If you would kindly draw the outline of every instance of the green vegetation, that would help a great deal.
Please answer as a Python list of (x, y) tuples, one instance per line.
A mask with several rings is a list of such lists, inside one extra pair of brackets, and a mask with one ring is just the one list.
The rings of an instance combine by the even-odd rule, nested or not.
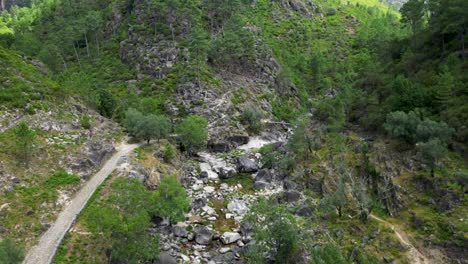
[(263, 125), (262, 120), (263, 115), (261, 111), (251, 106), (250, 106), (245, 109), (241, 115), (240, 119), (243, 124), (248, 126), (248, 128), (251, 132), (255, 133), (259, 133), (263, 129)]
[(26, 122), (22, 121), (18, 125), (14, 130), (15, 139), (16, 147), (16, 152), (18, 159), (28, 165), (33, 150), (33, 146), (36, 135), (35, 131), (30, 128)]
[(189, 209), (190, 201), (187, 197), (185, 189), (182, 187), (175, 176), (166, 176), (162, 178), (157, 190), (153, 193), (153, 203), (155, 207), (153, 213), (156, 215), (169, 218), (172, 222), (176, 222), (181, 221), (185, 219), (185, 212)]
[(180, 142), (185, 149), (190, 154), (192, 154), (198, 150), (202, 149), (202, 148), (206, 147), (207, 142), (208, 138), (207, 129), (207, 124), (208, 124), (206, 119), (199, 116), (193, 115), (186, 118), (177, 126), (175, 130), (179, 137)]
[(5, 239), (0, 242), (0, 263), (3, 264), (17, 264), (21, 263), (24, 258), (24, 254), (22, 248), (18, 247), (18, 246), (13, 240), (9, 239)]
[(126, 127), (130, 135), (131, 135), (137, 138), (145, 140), (149, 144), (150, 140), (154, 139), (158, 140), (166, 138), (169, 134), (171, 127), (170, 121), (165, 117), (151, 114), (146, 116), (134, 109), (131, 108), (126, 111)]
[(164, 145), (163, 153), (163, 157), (164, 161), (169, 163), (173, 159), (175, 155), (175, 151), (171, 144), (168, 143)]
[(301, 236), (300, 228), (295, 217), (288, 212), (284, 206), (279, 205), (273, 206), (266, 200), (260, 200), (257, 204), (250, 209), (251, 214), (244, 219), (253, 223), (253, 231), (256, 243), (250, 247), (247, 256), (249, 263), (265, 263), (268, 253), (275, 254), (270, 258), (274, 259), (274, 263), (297, 263), (300, 257), (299, 253), (303, 247), (304, 240)]

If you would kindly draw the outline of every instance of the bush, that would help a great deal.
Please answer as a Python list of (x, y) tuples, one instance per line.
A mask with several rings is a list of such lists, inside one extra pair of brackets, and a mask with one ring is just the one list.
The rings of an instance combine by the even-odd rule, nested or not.
[(125, 125), (127, 130), (130, 135), (136, 137), (136, 138), (146, 140), (148, 144), (151, 139), (155, 139), (159, 140), (167, 137), (170, 132), (171, 128), (171, 124), (169, 120), (165, 117), (151, 114), (152, 115), (145, 116), (137, 110), (129, 108), (126, 113)]
[(18, 158), (22, 161), (28, 164), (31, 154), (36, 135), (35, 131), (31, 129), (27, 123), (23, 121), (18, 124), (18, 126), (12, 131), (14, 131), (16, 147), (16, 153)]
[(80, 119), (80, 125), (85, 129), (90, 129), (91, 127), (91, 117), (88, 115), (83, 115)]
[(70, 174), (63, 170), (59, 170), (52, 175), (46, 180), (46, 184), (51, 188), (55, 188), (59, 186), (64, 185), (75, 183), (80, 181), (80, 177), (79, 176), (74, 174)]
[(3, 264), (17, 264), (21, 263), (24, 258), (24, 254), (23, 249), (17, 246), (13, 240), (10, 239), (6, 239), (0, 242), (0, 263)]
[(240, 118), (241, 122), (245, 125), (247, 125), (249, 130), (254, 133), (259, 133), (263, 128), (262, 120), (263, 116), (262, 112), (256, 108), (252, 107), (247, 107), (242, 114)]
[(163, 152), (163, 158), (165, 162), (169, 162), (173, 159), (175, 154), (174, 151), (173, 147), (168, 143), (166, 144), (165, 144)]
[(450, 138), (453, 132), (453, 129), (443, 122), (436, 122), (429, 119), (421, 120), (416, 113), (412, 111), (407, 114), (407, 113), (400, 111), (388, 113), (386, 123), (384, 124), (384, 128), (390, 136), (401, 139), (409, 143), (413, 144), (417, 142), (426, 142), (431, 140), (437, 138), (443, 142), (447, 142)]
[(182, 123), (178, 125), (175, 132), (179, 135), (179, 139), (182, 145), (189, 153), (193, 153), (198, 150), (202, 148), (206, 147), (207, 142), (208, 138), (207, 127), (207, 120), (201, 116), (192, 115), (183, 120)]

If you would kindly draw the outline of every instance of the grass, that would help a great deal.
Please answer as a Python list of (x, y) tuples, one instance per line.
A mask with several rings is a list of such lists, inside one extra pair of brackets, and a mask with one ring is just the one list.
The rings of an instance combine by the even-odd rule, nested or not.
[(214, 225), (215, 230), (216, 230), (221, 233), (232, 231), (237, 225), (233, 219), (226, 219), (225, 215), (226, 211), (225, 212), (226, 204), (227, 200), (221, 199), (212, 198), (210, 201), (211, 205), (215, 210), (218, 215), (218, 217)]
[(219, 184), (225, 183), (232, 187), (237, 185), (240, 184), (242, 185), (242, 189), (240, 189), (240, 192), (247, 194), (253, 194), (254, 192), (253, 186), (254, 182), (252, 178), (250, 173), (240, 173), (230, 178), (224, 179), (220, 179), (220, 183)]

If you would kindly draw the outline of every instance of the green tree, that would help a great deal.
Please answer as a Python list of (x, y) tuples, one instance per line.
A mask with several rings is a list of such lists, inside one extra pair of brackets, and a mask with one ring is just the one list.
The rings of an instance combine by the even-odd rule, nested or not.
[(430, 169), (431, 176), (434, 177), (435, 173), (435, 169), (438, 165), (440, 160), (441, 160), (449, 153), (444, 142), (437, 138), (429, 140), (428, 142), (421, 142), (416, 144), (417, 154), (421, 161), (427, 165)]
[(202, 66), (205, 64), (209, 47), (209, 36), (207, 32), (203, 28), (200, 23), (196, 23), (192, 28), (192, 32), (191, 41), (189, 46), (189, 50), (194, 61), (196, 66), (197, 80), (199, 86), (200, 86), (201, 74)]
[(155, 207), (155, 211), (153, 211), (153, 214), (163, 217), (167, 217), (173, 222), (177, 222), (181, 221), (185, 219), (185, 214), (188, 210), (190, 204), (190, 200), (187, 196), (185, 189), (180, 184), (175, 176), (166, 176), (162, 178), (160, 183), (157, 189), (153, 194), (152, 200)]
[(416, 143), (416, 127), (421, 123), (419, 116), (414, 112), (410, 112), (407, 114), (401, 111), (396, 112), (392, 112), (387, 115), (386, 123), (384, 124), (384, 128), (390, 136), (397, 138), (403, 139), (408, 143)]
[(149, 144), (150, 140), (153, 139), (159, 140), (165, 138), (169, 134), (171, 125), (169, 121), (166, 117), (162, 116), (152, 115), (148, 115), (138, 120), (135, 129), (135, 136), (144, 140)]
[(411, 28), (412, 33), (413, 45), (415, 44), (417, 30), (418, 31), (422, 25), (425, 12), (425, 2), (422, 0), (409, 0), (404, 4), (400, 10), (400, 12), (402, 15), (402, 22), (408, 24)]
[(144, 118), (144, 115), (140, 112), (133, 108), (130, 108), (126, 111), (125, 116), (125, 127), (128, 132), (131, 136), (136, 136), (138, 131), (137, 128), (138, 126)]
[(338, 213), (338, 214), (341, 219), (343, 212), (344, 208), (348, 205), (348, 203), (345, 180), (345, 176), (341, 174), (337, 174), (338, 177), (335, 188), (332, 192), (326, 195), (321, 201), (322, 205), (326, 208), (331, 208), (335, 209)]
[(21, 263), (24, 258), (24, 254), (23, 249), (17, 246), (13, 240), (9, 239), (5, 239), (0, 242), (0, 264), (17, 264)]
[(200, 149), (206, 147), (207, 141), (208, 140), (207, 125), (208, 123), (206, 119), (202, 117), (194, 115), (191, 115), (184, 119), (176, 128), (176, 132), (178, 135), (181, 143), (184, 148), (191, 154)]
[(301, 160), (308, 160), (315, 151), (319, 148), (322, 143), (323, 139), (323, 129), (312, 130), (311, 121), (309, 117), (304, 116), (304, 117), (299, 118), (294, 127), (293, 133), (288, 140), (287, 147), (289, 151), (295, 154), (296, 159)]
[(253, 236), (256, 243), (250, 246), (246, 255), (249, 263), (265, 263), (270, 260), (274, 260), (274, 263), (298, 263), (300, 257), (299, 254), (303, 248), (304, 239), (296, 219), (291, 213), (289, 213), (284, 205), (273, 205), (268, 201), (262, 198), (250, 208), (250, 213), (243, 219), (253, 225)]
[(36, 134), (34, 130), (30, 128), (26, 122), (22, 120), (18, 125), (13, 131), (15, 136), (16, 150), (17, 157), (23, 162), (27, 163), (28, 165), (33, 149), (33, 145), (35, 141)]

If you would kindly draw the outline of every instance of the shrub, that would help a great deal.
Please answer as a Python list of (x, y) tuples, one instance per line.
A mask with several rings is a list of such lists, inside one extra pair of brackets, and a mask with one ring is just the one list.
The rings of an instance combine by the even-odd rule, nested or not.
[(173, 147), (168, 143), (166, 144), (165, 144), (163, 152), (163, 158), (165, 162), (169, 162), (173, 159), (175, 154), (174, 151)]
[(83, 115), (80, 119), (80, 125), (85, 129), (90, 129), (91, 127), (91, 117), (88, 115)]
[(254, 133), (259, 133), (263, 128), (262, 120), (263, 116), (262, 112), (256, 108), (250, 106), (245, 109), (240, 118), (241, 122), (245, 125), (247, 125), (250, 131)]
[(21, 263), (24, 258), (24, 254), (23, 249), (17, 246), (13, 240), (9, 239), (6, 239), (0, 242), (0, 263), (11, 264), (17, 264)]

